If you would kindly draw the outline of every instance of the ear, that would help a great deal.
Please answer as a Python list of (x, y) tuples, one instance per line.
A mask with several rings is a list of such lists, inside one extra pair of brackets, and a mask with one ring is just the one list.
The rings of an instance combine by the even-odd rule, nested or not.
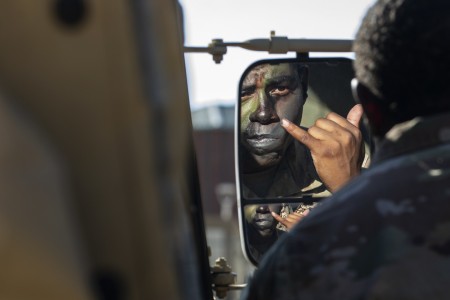
[(368, 87), (361, 83), (355, 78), (351, 81), (352, 92), (356, 102), (360, 103), (363, 107), (364, 112), (369, 122), (371, 129), (373, 135), (378, 136), (383, 136), (393, 125), (393, 124), (388, 107), (385, 101), (382, 100), (371, 92), (371, 91)]
[(309, 69), (307, 65), (301, 64), (298, 68), (298, 72), (300, 77), (301, 87), (302, 87), (304, 103), (305, 103), (306, 100), (308, 96), (307, 90), (308, 92), (309, 73)]

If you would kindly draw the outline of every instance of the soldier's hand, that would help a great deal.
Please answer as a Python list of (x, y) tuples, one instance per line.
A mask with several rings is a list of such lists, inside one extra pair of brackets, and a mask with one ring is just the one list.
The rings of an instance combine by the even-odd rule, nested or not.
[(279, 215), (272, 211), (271, 213), (275, 220), (276, 220), (282, 224), (286, 227), (288, 231), (297, 223), (305, 217), (309, 212), (309, 210), (306, 210), (302, 213), (296, 211), (290, 214), (285, 218), (283, 218)]
[(362, 134), (358, 126), (363, 114), (363, 110), (361, 105), (357, 103), (349, 112), (346, 119), (331, 111), (325, 118), (317, 119), (314, 125), (306, 131), (285, 119), (282, 120), (282, 126), (296, 139), (310, 149), (314, 165), (320, 178), (330, 192), (335, 192), (344, 185), (351, 179), (360, 173), (362, 157), (364, 154), (362, 150)]

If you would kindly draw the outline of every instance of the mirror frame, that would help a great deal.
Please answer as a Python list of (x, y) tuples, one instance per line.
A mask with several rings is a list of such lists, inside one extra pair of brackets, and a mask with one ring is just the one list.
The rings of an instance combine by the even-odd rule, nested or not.
[[(248, 230), (245, 221), (245, 215), (244, 208), (248, 205), (262, 205), (288, 203), (298, 203), (311, 204), (317, 202), (319, 202), (329, 197), (314, 197), (309, 195), (300, 198), (296, 197), (264, 198), (244, 198), (240, 171), (241, 167), (239, 146), (240, 140), (241, 110), (240, 100), (241, 92), (240, 90), (244, 79), (247, 75), (255, 66), (268, 63), (269, 64), (292, 63), (335, 63), (348, 62), (353, 63), (353, 59), (346, 57), (317, 57), (311, 58), (307, 55), (300, 55), (296, 58), (268, 59), (259, 60), (254, 62), (247, 67), (242, 74), (238, 86), (238, 95), (236, 103), (235, 116), (235, 164), (237, 199), (237, 203), (239, 223), (240, 237), (242, 249), (245, 257), (249, 261), (256, 267), (259, 263), (252, 257), (247, 240)], [(370, 147), (370, 133), (368, 133), (365, 142), (369, 142)], [(348, 90), (351, 92), (350, 81)]]

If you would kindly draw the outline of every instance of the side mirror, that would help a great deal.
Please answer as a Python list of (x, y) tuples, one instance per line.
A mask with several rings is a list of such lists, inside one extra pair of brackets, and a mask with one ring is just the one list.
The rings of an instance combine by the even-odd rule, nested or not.
[[(351, 90), (351, 81), (354, 77), (352, 60), (344, 58), (307, 58), (305, 59), (264, 60), (254, 63), (246, 69), (240, 79), (236, 120), (236, 173), (238, 192), (238, 204), (242, 242), (245, 255), (256, 266), (262, 256), (280, 236), (286, 232), (286, 228), (272, 217), (271, 210), (284, 217), (293, 211), (301, 213), (313, 207), (323, 199), (330, 195), (317, 173), (309, 149), (290, 135), (281, 125), (280, 120), (284, 118), (306, 129), (314, 124), (317, 118), (325, 117), (331, 111), (345, 117), (350, 109), (355, 105)], [(366, 128), (360, 125), (365, 140), (368, 144), (370, 139)]]

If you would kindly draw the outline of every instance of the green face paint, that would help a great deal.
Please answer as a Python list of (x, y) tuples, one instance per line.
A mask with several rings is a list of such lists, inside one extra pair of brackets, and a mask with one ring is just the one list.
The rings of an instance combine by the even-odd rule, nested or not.
[[(280, 125), (281, 118), (285, 118), (298, 124), (300, 120), (304, 101), (302, 87), (296, 64), (291, 64), (285, 63), (283, 64), (274, 65), (264, 64), (256, 67), (250, 71), (243, 81), (241, 89), (241, 123), (240, 127), (241, 135), (241, 142), (245, 149), (249, 153), (256, 159), (263, 168), (265, 164), (270, 165), (275, 163), (273, 158), (275, 153), (278, 156), (283, 153), (290, 141), (288, 134)], [(267, 156), (268, 159), (263, 158)]]

